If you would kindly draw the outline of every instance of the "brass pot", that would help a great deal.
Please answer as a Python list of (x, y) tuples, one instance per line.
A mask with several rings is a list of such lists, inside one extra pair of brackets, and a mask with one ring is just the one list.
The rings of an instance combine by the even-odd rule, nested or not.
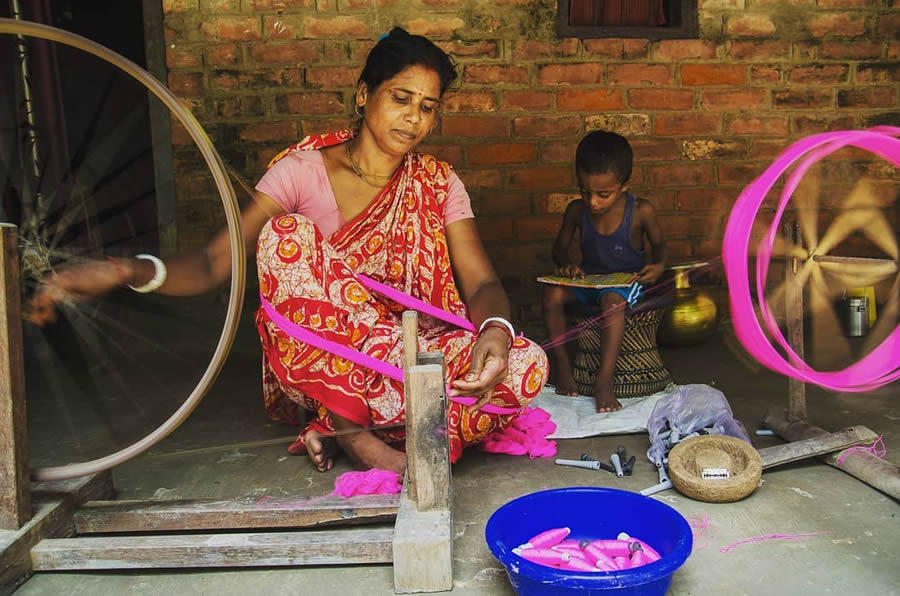
[(674, 302), (663, 315), (657, 335), (658, 344), (666, 346), (683, 346), (701, 343), (709, 338), (717, 328), (720, 314), (715, 300), (708, 291), (690, 286), (688, 275), (688, 268), (675, 267)]

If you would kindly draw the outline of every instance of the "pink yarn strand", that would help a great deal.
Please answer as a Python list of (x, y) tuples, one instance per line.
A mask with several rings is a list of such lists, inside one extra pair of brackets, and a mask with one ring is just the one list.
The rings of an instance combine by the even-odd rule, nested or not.
[(865, 455), (883, 458), (887, 452), (883, 439), (883, 435), (881, 435), (869, 446), (856, 446), (846, 449), (838, 459), (838, 465), (842, 465), (847, 458), (852, 455)]
[(724, 554), (736, 547), (746, 544), (760, 542), (770, 540), (799, 540), (818, 535), (826, 534), (823, 532), (812, 532), (814, 533), (790, 534), (768, 534), (749, 538), (730, 544), (727, 546), (720, 549), (720, 552)]

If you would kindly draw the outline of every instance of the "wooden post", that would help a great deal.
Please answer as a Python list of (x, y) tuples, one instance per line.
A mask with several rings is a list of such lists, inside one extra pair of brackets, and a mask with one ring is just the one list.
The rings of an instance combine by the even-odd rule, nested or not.
[(419, 511), (450, 510), (450, 480), (449, 441), (446, 419), (446, 401), (443, 362), (439, 364), (420, 364), (409, 370), (409, 396), (413, 414), (407, 408), (407, 451), (416, 455), (409, 465), (417, 479), (416, 505)]
[[(804, 357), (804, 314), (803, 287), (798, 283), (799, 261), (796, 257), (791, 257), (791, 248), (800, 244), (799, 225), (795, 222), (785, 223), (784, 230), (785, 249), (788, 258), (785, 263), (785, 317), (788, 343), (802, 361)], [(789, 377), (788, 418), (790, 422), (806, 419), (807, 415), (805, 383), (800, 380)]]
[(0, 529), (18, 530), (31, 518), (30, 482), (28, 470), (22, 327), (20, 296), (21, 289), (17, 232), (17, 226), (6, 223), (0, 223), (0, 304)]
[[(407, 445), (411, 445), (414, 441), (412, 438), (416, 429), (408, 423), (413, 417), (415, 405), (410, 397), (410, 389), (411, 385), (409, 375), (411, 370), (417, 363), (418, 346), (417, 323), (417, 311), (404, 311), (402, 320), (404, 358), (403, 362), (404, 378), (404, 395), (407, 426)], [(415, 472), (416, 468), (415, 462), (416, 454), (414, 450), (407, 448), (407, 474), (409, 498), (417, 502), (417, 485)]]

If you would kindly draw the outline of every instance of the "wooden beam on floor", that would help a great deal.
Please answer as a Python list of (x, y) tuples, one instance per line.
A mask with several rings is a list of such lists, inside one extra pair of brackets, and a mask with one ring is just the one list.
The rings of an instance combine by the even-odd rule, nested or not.
[(264, 567), (390, 563), (393, 530), (374, 528), (324, 531), (211, 534), (91, 537), (43, 540), (31, 550), (34, 571), (141, 569)]
[(349, 498), (334, 496), (307, 498), (292, 498), (240, 500), (102, 501), (88, 502), (73, 516), (77, 534), (229, 530), (272, 528), (297, 528), (341, 524), (389, 522), (396, 518), (400, 495), (359, 495)]
[[(846, 450), (822, 456), (822, 461), (853, 476), (876, 489), (896, 499), (900, 499), (900, 467), (881, 458), (865, 454), (852, 453)], [(785, 411), (776, 409), (770, 412), (765, 419), (765, 424), (779, 436), (788, 441), (800, 441), (829, 434), (828, 432), (805, 421), (790, 422)]]
[(871, 443), (879, 437), (867, 427), (857, 426), (833, 433), (828, 433), (812, 438), (788, 443), (758, 450), (762, 460), (762, 469), (766, 469), (811, 457), (823, 455), (865, 443)]
[(91, 499), (111, 498), (114, 492), (110, 472), (104, 472), (84, 477), (61, 481), (33, 483), (31, 490), (35, 514), (19, 531), (0, 532), (0, 595), (10, 594), (16, 586), (25, 580), (32, 571), (30, 552), (32, 548), (42, 540), (47, 538), (73, 535), (72, 513), (83, 503)]

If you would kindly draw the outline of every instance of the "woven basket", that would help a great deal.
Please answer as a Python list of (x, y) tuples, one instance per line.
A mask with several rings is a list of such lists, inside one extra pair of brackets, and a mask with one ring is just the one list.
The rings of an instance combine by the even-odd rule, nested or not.
[[(614, 376), (614, 391), (616, 396), (621, 398), (638, 397), (650, 395), (666, 388), (672, 381), (671, 375), (663, 364), (657, 348), (656, 333), (665, 307), (629, 312), (626, 316), (625, 332), (616, 362)], [(602, 310), (598, 307), (589, 310), (595, 315), (586, 317), (583, 304), (582, 311), (573, 317), (577, 323), (589, 322), (579, 335), (576, 354), (573, 364), (573, 370), (578, 392), (583, 395), (592, 395), (597, 371), (603, 361), (604, 321), (596, 316)]]
[[(758, 451), (742, 440), (724, 435), (706, 435), (690, 438), (676, 445), (668, 455), (668, 474), (674, 486), (680, 493), (697, 500), (707, 502), (731, 502), (740, 500), (748, 496), (758, 487), (762, 471), (762, 462)], [(703, 478), (703, 470), (728, 469), (730, 478)]]

